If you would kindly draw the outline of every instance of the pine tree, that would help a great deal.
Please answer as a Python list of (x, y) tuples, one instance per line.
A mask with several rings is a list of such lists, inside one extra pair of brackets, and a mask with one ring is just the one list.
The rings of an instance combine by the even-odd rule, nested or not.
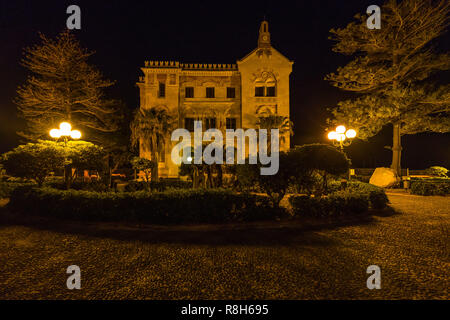
[(446, 84), (436, 84), (431, 82), (431, 75), (450, 68), (450, 57), (448, 53), (437, 53), (433, 48), (437, 38), (444, 34), (448, 25), (448, 17), (450, 10), (450, 2), (443, 0), (439, 1), (423, 0), (405, 0), (400, 3), (394, 0), (390, 0), (381, 7), (381, 29), (368, 29), (366, 25), (366, 16), (356, 15), (357, 22), (352, 22), (342, 29), (332, 29), (330, 39), (336, 41), (332, 51), (355, 57), (346, 66), (338, 68), (337, 72), (327, 75), (325, 79), (338, 88), (355, 93), (356, 98), (340, 102), (332, 111), (334, 118), (330, 123), (335, 124), (346, 124), (358, 130), (358, 138), (365, 139), (374, 136), (386, 125), (392, 125), (393, 131), (392, 162), (391, 167), (401, 176), (401, 136), (425, 132), (450, 132), (450, 86)]
[(25, 119), (27, 127), (25, 131), (17, 133), (28, 140), (36, 140), (40, 138), (48, 138), (48, 133), (51, 128), (56, 128), (61, 121), (70, 121), (75, 128), (81, 131), (84, 139), (100, 143), (108, 140), (108, 134), (115, 132), (119, 129), (119, 123), (122, 118), (122, 106), (120, 102), (106, 98), (104, 90), (115, 83), (104, 79), (101, 73), (94, 67), (88, 63), (88, 59), (93, 53), (83, 48), (73, 34), (65, 30), (54, 39), (48, 38), (44, 35), (40, 35), (41, 43), (25, 49), (22, 65), (29, 70), (31, 74), (24, 85), (18, 88), (16, 102), (20, 116)]

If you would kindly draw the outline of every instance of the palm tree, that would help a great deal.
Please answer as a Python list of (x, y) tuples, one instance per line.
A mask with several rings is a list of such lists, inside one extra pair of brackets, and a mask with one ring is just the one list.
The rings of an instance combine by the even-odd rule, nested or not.
[(152, 170), (151, 177), (151, 181), (158, 181), (159, 179), (158, 170), (159, 156), (161, 152), (164, 152), (164, 147), (175, 125), (176, 118), (164, 107), (154, 107), (149, 109), (139, 109), (135, 111), (133, 120), (130, 125), (131, 131), (131, 143), (133, 147), (141, 146), (148, 149), (150, 151), (152, 160), (155, 164)]
[(257, 123), (256, 123), (259, 129), (267, 129), (268, 137), (268, 150), (270, 150), (271, 144), (271, 129), (278, 129), (280, 138), (280, 145), (284, 143), (286, 139), (285, 134), (288, 133), (292, 136), (293, 134), (293, 123), (289, 119), (289, 117), (279, 115), (271, 113), (263, 114), (258, 117)]

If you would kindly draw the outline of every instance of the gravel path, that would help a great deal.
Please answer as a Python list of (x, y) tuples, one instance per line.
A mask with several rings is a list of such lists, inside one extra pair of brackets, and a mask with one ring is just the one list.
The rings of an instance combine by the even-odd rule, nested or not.
[[(0, 299), (228, 299), (449, 299), (449, 219), (450, 197), (424, 197), (401, 194), (389, 194), (394, 210), (387, 210), (369, 219), (319, 226), (307, 226), (303, 223), (267, 224), (256, 224), (248, 226), (147, 227), (69, 224), (58, 222), (19, 222), (3, 209), (0, 213)], [(66, 267), (73, 264), (81, 266), (82, 290), (71, 290), (66, 289)], [(366, 268), (374, 264), (381, 267), (381, 290), (369, 290), (366, 286), (367, 277)]]

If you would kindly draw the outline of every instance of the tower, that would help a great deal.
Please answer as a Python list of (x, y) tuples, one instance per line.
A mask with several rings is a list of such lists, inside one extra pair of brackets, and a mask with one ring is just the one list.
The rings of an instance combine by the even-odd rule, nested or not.
[[(241, 75), (241, 115), (243, 128), (256, 128), (258, 117), (269, 113), (289, 117), (289, 77), (292, 71), (293, 62), (284, 56), (271, 45), (271, 36), (269, 30), (269, 24), (266, 20), (262, 21), (259, 29), (258, 46), (253, 51), (237, 62), (238, 68)], [(287, 133), (284, 145), (280, 145), (280, 150), (285, 150), (289, 149), (290, 143), (290, 137)]]

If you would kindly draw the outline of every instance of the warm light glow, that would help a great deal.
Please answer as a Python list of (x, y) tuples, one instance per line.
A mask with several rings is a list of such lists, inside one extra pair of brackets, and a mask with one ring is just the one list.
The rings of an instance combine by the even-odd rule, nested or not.
[(336, 128), (336, 132), (341, 134), (345, 133), (346, 130), (345, 126), (341, 125)]
[(328, 139), (331, 140), (337, 140), (337, 133), (334, 131), (332, 131), (328, 133)]
[(71, 132), (72, 127), (71, 127), (70, 123), (66, 122), (62, 122), (60, 125), (60, 129), (61, 135), (65, 136), (69, 136)]
[(193, 158), (192, 160), (192, 157), (188, 156), (190, 157), (187, 157), (187, 161), (190, 162), (192, 162)]
[(350, 129), (348, 130), (347, 130), (346, 134), (345, 132), (346, 137), (352, 139), (350, 138), (355, 138), (357, 133), (356, 132), (354, 129)]
[(77, 130), (74, 130), (70, 132), (70, 135), (72, 139), (80, 139), (81, 137), (81, 132)]
[(52, 138), (60, 138), (61, 135), (60, 130), (56, 129), (51, 129), (49, 133)]
[(346, 139), (346, 138), (345, 134), (341, 133), (342, 134), (337, 134), (336, 140), (339, 141), (345, 141)]

